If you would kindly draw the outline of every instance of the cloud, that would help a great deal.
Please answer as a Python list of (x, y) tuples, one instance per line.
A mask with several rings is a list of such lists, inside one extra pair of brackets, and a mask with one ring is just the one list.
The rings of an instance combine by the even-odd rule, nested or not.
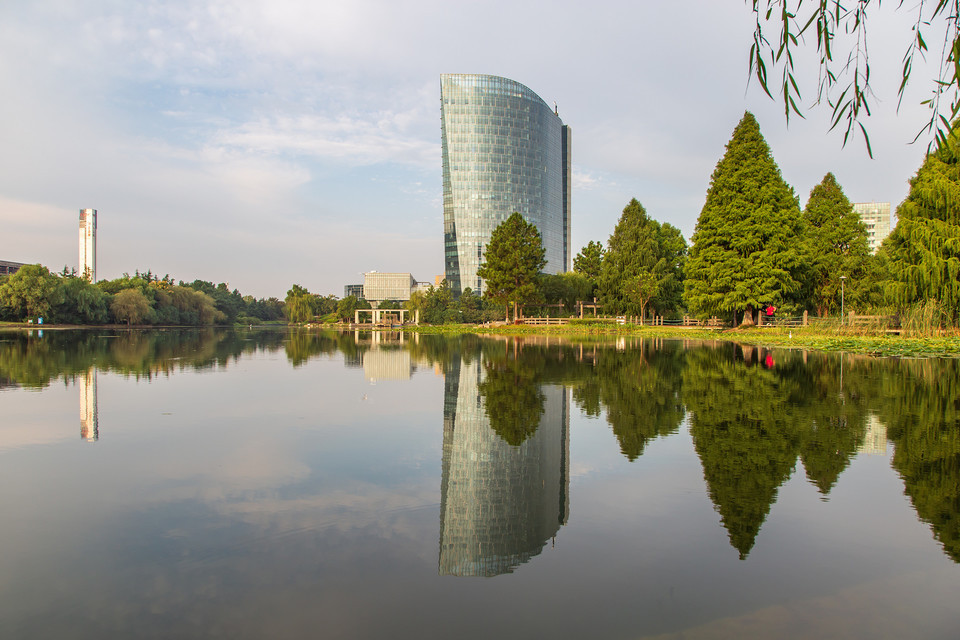
[(427, 169), (434, 167), (439, 156), (439, 146), (407, 133), (407, 124), (413, 116), (409, 113), (380, 112), (354, 116), (345, 114), (334, 116), (319, 114), (293, 116), (281, 115), (244, 123), (236, 127), (218, 132), (211, 143), (260, 154), (306, 156), (327, 160), (341, 161), (353, 165), (367, 165), (388, 162), (413, 165)]

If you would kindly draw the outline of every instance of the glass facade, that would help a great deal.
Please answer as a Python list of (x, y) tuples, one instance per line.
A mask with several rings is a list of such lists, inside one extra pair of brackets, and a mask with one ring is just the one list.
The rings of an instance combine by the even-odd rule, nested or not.
[(515, 211), (540, 230), (546, 252), (546, 273), (559, 273), (570, 269), (571, 131), (540, 97), (520, 83), (496, 76), (469, 74), (447, 74), (441, 76), (441, 121), (444, 215), (445, 278), (456, 295), (468, 287), (479, 293), (484, 289), (477, 272), (493, 230)]
[(854, 212), (858, 214), (867, 228), (868, 244), (871, 253), (876, 254), (884, 240), (892, 232), (891, 217), (891, 206), (889, 202), (880, 203), (874, 202), (867, 203), (854, 203)]

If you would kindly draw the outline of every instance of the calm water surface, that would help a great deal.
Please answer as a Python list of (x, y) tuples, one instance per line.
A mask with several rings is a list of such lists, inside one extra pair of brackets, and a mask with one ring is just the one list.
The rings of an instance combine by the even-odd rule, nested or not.
[(960, 361), (882, 359), (678, 341), (560, 342), (554, 340), (284, 332), (50, 332), (0, 334), (0, 638), (493, 638), (735, 638), (956, 638), (960, 615)]

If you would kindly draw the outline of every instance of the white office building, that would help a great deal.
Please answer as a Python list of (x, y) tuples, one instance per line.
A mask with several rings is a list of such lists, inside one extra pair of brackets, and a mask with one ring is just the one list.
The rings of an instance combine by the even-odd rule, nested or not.
[(874, 202), (854, 203), (854, 212), (858, 214), (867, 228), (868, 244), (871, 253), (876, 254), (884, 239), (890, 234), (892, 229), (891, 218), (891, 204), (887, 202), (880, 203)]

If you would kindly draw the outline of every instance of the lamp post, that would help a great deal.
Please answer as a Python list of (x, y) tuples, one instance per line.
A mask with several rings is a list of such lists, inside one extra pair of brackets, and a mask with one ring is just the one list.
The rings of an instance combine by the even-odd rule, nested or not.
[(841, 325), (845, 324), (844, 323), (844, 287), (846, 276), (840, 276), (841, 282)]

